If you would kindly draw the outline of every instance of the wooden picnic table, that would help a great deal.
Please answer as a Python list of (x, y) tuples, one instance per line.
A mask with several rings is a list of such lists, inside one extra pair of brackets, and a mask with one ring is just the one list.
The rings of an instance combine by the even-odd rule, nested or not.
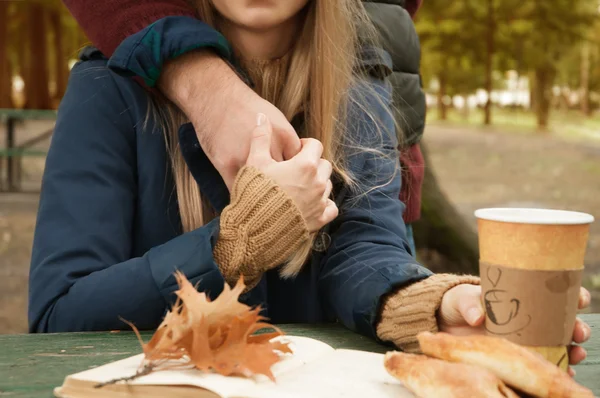
[(0, 152), (0, 158), (7, 158), (6, 187), (0, 186), (0, 189), (11, 191), (18, 191), (20, 187), (20, 163), (22, 156), (37, 155), (45, 155), (44, 151), (31, 151), (28, 149), (35, 144), (44, 140), (52, 135), (53, 129), (44, 132), (28, 140), (17, 145), (15, 138), (15, 128), (18, 122), (26, 120), (52, 120), (56, 118), (56, 111), (52, 110), (33, 110), (11, 109), (0, 109), (0, 121), (5, 121), (6, 127), (5, 145)]
[[(61, 385), (66, 375), (141, 353), (141, 348), (132, 332), (122, 332), (116, 333), (104, 332), (102, 333), (84, 333), (0, 335), (0, 397), (31, 398), (37, 397), (50, 398), (54, 387)], [(369, 339), (354, 333), (338, 325), (281, 325), (282, 329), (289, 335), (306, 336), (320, 340), (336, 348), (343, 348), (377, 352), (384, 352), (389, 349)], [(580, 316), (592, 326), (592, 338), (585, 346), (588, 351), (588, 357), (585, 362), (576, 367), (576, 380), (593, 390), (596, 395), (600, 395), (600, 313)], [(143, 337), (148, 340), (151, 333), (144, 333)]]

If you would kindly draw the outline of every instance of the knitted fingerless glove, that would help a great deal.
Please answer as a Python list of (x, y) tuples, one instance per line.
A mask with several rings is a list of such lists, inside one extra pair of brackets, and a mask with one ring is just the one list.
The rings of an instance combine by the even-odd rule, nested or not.
[(436, 313), (440, 307), (443, 296), (450, 289), (460, 284), (469, 284), (480, 285), (479, 278), (472, 276), (463, 276), (448, 274), (435, 274), (425, 279), (400, 289), (384, 298), (381, 308), (381, 317), (376, 329), (378, 337), (384, 341), (391, 341), (399, 348), (407, 352), (419, 352), (419, 346), (416, 335), (423, 331), (438, 332), (438, 326)]
[(264, 272), (281, 264), (291, 256), (309, 237), (308, 228), (302, 215), (292, 199), (272, 180), (255, 168), (246, 166), (238, 174), (231, 193), (231, 203), (223, 211), (220, 217), (220, 233), (213, 254), (225, 279), (230, 285), (234, 285), (242, 275), (248, 290), (256, 285)]

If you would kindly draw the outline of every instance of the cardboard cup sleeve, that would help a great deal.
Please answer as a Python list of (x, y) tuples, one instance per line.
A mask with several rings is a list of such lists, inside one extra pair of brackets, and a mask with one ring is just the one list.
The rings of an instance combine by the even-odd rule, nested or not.
[(480, 271), (482, 290), (482, 298), (486, 313), (485, 327), (488, 334), (503, 337), (518, 344), (529, 346), (565, 346), (570, 344), (575, 324), (583, 269), (567, 270), (545, 270), (512, 268), (508, 265), (491, 264), (483, 261), (480, 264)]

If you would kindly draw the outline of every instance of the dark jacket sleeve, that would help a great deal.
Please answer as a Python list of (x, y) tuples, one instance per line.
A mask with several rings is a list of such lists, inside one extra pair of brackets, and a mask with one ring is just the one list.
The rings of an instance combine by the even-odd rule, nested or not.
[[(401, 176), (398, 164), (397, 142), (392, 117), (386, 109), (391, 101), (391, 88), (388, 82), (372, 79), (370, 85), (378, 92), (365, 94), (357, 100), (367, 106), (351, 105), (350, 118), (351, 122), (349, 137), (355, 141), (350, 143), (349, 148), (365, 147), (375, 151), (357, 149), (350, 156), (351, 169), (358, 187), (348, 191), (340, 205), (340, 214), (330, 227), (331, 244), (323, 260), (319, 283), (319, 291), (324, 299), (327, 312), (351, 329), (377, 339), (375, 328), (382, 296), (397, 288), (424, 279), (432, 273), (418, 263), (411, 254), (404, 223), (401, 216), (404, 206), (398, 198), (401, 186)], [(367, 114), (363, 109), (371, 109), (371, 115)]]
[(104, 62), (88, 61), (73, 68), (66, 94), (61, 104), (44, 174), (31, 262), (29, 300), (29, 323), (31, 332), (58, 332), (121, 329), (127, 326), (118, 317), (134, 322), (141, 329), (155, 328), (161, 320), (177, 286), (172, 273), (178, 268), (195, 284), (199, 282), (199, 289), (219, 294), (224, 282), (211, 253), (218, 234), (218, 219), (204, 227), (182, 235), (149, 250), (142, 257), (132, 258), (134, 220), (136, 216), (136, 126), (144, 125), (130, 113), (131, 101), (127, 102), (115, 79), (120, 79), (121, 84), (132, 84), (108, 71)]
[(99, 48), (105, 55), (110, 57), (119, 44), (129, 36), (143, 29), (162, 18), (170, 16), (180, 16), (195, 17), (196, 13), (192, 5), (186, 0), (63, 0), (63, 2), (80, 25), (95, 47)]
[(200, 49), (208, 49), (215, 52), (226, 60), (232, 62), (232, 53), (229, 44), (221, 33), (195, 18), (185, 17), (164, 17), (145, 28), (128, 37), (120, 44), (111, 57), (108, 66), (114, 71), (125, 76), (137, 76), (142, 78), (147, 86), (153, 87), (156, 83), (166, 62), (188, 52)]
[(104, 55), (111, 58), (109, 65), (113, 70), (124, 75), (140, 77), (148, 87), (154, 86), (166, 62), (183, 54), (198, 49), (209, 49), (228, 60), (232, 57), (229, 45), (221, 34), (196, 18), (196, 10), (185, 0), (107, 0), (100, 1), (80, 0), (63, 0), (94, 46), (101, 50)]

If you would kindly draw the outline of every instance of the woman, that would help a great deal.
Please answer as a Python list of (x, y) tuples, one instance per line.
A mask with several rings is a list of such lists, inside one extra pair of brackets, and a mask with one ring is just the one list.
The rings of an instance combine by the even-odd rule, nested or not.
[[(200, 146), (190, 124), (185, 124), (176, 108), (158, 97), (150, 98), (141, 87), (106, 70), (106, 59), (93, 50), (73, 70), (66, 95), (61, 106), (44, 178), (30, 274), (30, 330), (41, 332), (118, 329), (125, 327), (118, 317), (133, 321), (140, 329), (155, 329), (173, 299), (176, 284), (172, 274), (177, 268), (201, 290), (215, 296), (225, 283), (234, 283), (242, 275), (250, 288), (241, 300), (251, 305), (264, 305), (266, 314), (275, 323), (339, 321), (351, 329), (413, 351), (418, 331), (439, 329), (455, 333), (477, 333), (484, 317), (479, 302), (478, 278), (468, 276), (434, 275), (418, 264), (410, 254), (403, 220), (388, 215), (402, 213), (393, 118), (390, 112), (389, 57), (370, 42), (358, 42), (357, 31), (372, 31), (359, 0), (300, 0), (248, 4), (242, 0), (200, 0), (197, 8), (202, 19), (215, 26), (232, 44), (240, 64), (239, 72), (249, 77), (257, 92), (274, 104), (303, 132), (302, 151), (289, 161), (275, 162), (269, 154), (270, 126), (264, 115), (258, 115), (248, 160), (233, 184), (231, 194)], [(574, 335), (577, 343), (589, 337), (589, 327), (579, 322)], [(572, 350), (571, 360), (578, 363), (586, 354), (580, 347)], [(589, 304), (589, 293), (583, 292), (582, 306)]]
[[(244, 161), (249, 143), (250, 127), (258, 112), (268, 114), (273, 126), (272, 151), (276, 159), (292, 157), (300, 150), (300, 144), (296, 132), (278, 109), (255, 93), (240, 79), (230, 78), (234, 73), (223, 60), (229, 59), (219, 48), (219, 42), (212, 29), (200, 21), (194, 3), (184, 0), (62, 0), (94, 46), (110, 59), (109, 67), (117, 73), (136, 77), (162, 92), (182, 110), (194, 126), (200, 142), (206, 147), (209, 159), (222, 159), (215, 166), (229, 187)], [(389, 52), (393, 63), (392, 74), (388, 77), (393, 88), (394, 112), (398, 133), (402, 135), (400, 155), (401, 159), (402, 183), (400, 198), (405, 205), (403, 216), (409, 241), (415, 254), (411, 224), (420, 219), (422, 182), (424, 174), (424, 162), (419, 143), (424, 131), (425, 115), (425, 95), (420, 86), (420, 44), (412, 19), (421, 5), (423, 0), (364, 0), (365, 7), (381, 38), (380, 47)], [(234, 120), (225, 117), (233, 108), (238, 116)], [(241, 142), (234, 149), (226, 144), (233, 140)], [(221, 103), (220, 107), (210, 107), (209, 95), (214, 103)], [(143, 41), (140, 34), (141, 27), (146, 27)], [(133, 39), (138, 45), (132, 48), (130, 43)], [(111, 29), (106, 29), (107, 22), (111, 24)], [(184, 57), (192, 51), (194, 56)]]

